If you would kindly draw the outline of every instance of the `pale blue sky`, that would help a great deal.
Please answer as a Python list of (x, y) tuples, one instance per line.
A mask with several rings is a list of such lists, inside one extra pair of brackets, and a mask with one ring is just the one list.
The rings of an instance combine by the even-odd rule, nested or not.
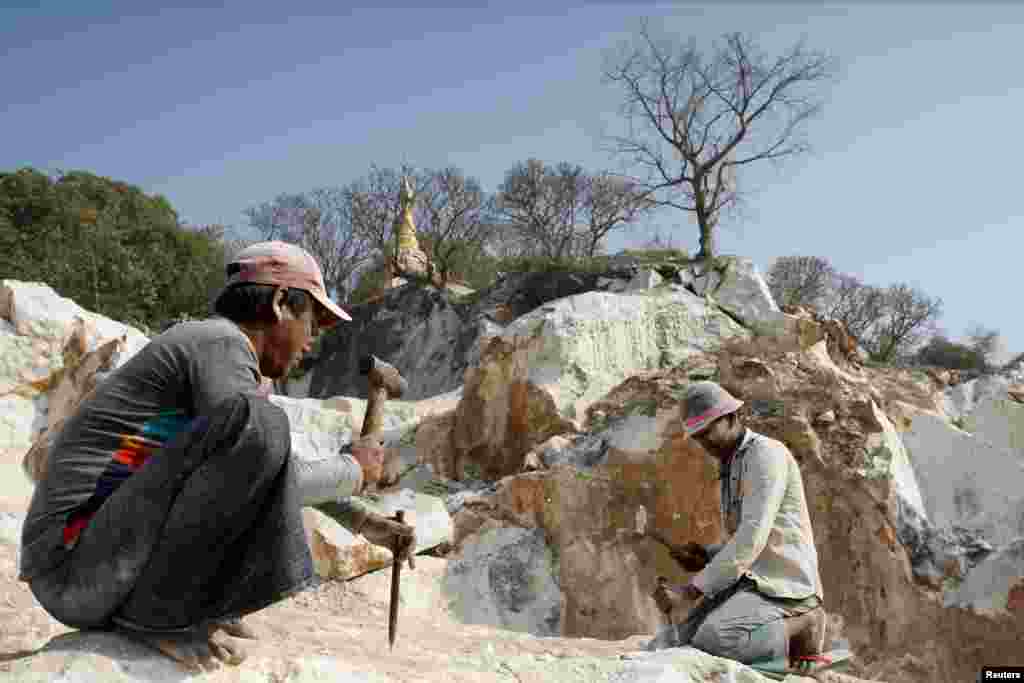
[[(347, 182), (365, 173), (370, 164), (458, 165), (494, 190), (508, 167), (529, 157), (577, 162), (592, 170), (614, 167), (601, 145), (603, 133), (614, 132), (620, 93), (600, 81), (602, 56), (647, 16), (677, 35), (708, 41), (726, 31), (751, 32), (768, 49), (781, 49), (801, 38), (837, 57), (841, 68), (822, 115), (808, 130), (814, 153), (781, 168), (756, 168), (742, 180), (755, 191), (748, 215), (721, 230), (721, 251), (749, 256), (764, 269), (779, 255), (819, 255), (871, 284), (910, 283), (945, 301), (944, 328), (956, 338), (975, 322), (1002, 330), (1011, 351), (1024, 351), (1024, 323), (1009, 284), (1019, 272), (1024, 211), (1017, 167), (1024, 150), (1017, 120), (1024, 108), (1024, 6), (961, 2), (793, 4), (539, 2), (445, 3), (445, 9), (422, 9), (412, 3), (264, 2), (228, 0), (224, 9), (202, 9), (198, 1), (160, 10), (162, 3), (67, 0), (63, 2), (5, 2), (0, 13), (0, 168), (86, 169), (166, 195), (186, 222), (242, 224), (241, 210), (280, 194)], [(698, 245), (695, 225), (683, 214), (663, 213), (656, 222), (693, 253)], [(611, 241), (613, 251), (632, 242), (623, 237)]]

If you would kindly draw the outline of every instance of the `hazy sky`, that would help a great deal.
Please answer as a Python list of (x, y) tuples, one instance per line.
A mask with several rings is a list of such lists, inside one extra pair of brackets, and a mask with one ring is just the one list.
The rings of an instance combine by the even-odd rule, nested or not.
[[(188, 223), (243, 224), (242, 210), (280, 194), (346, 183), (378, 165), (459, 166), (493, 191), (510, 165), (530, 157), (579, 163), (591, 170), (614, 167), (601, 138), (617, 130), (620, 92), (600, 81), (603, 57), (647, 16), (669, 32), (705, 44), (726, 31), (750, 32), (766, 48), (779, 51), (801, 38), (837, 57), (841, 68), (822, 115), (808, 129), (814, 152), (781, 168), (756, 168), (740, 180), (756, 191), (745, 218), (722, 227), (720, 250), (751, 257), (764, 271), (778, 255), (824, 255), (839, 269), (879, 286), (905, 281), (945, 301), (944, 329), (956, 338), (973, 322), (1001, 330), (1011, 351), (1024, 351), (1024, 322), (1009, 286), (1020, 264), (1024, 210), (1017, 169), (1024, 147), (1017, 121), (1024, 109), (1024, 6), (962, 2), (793, 4), (543, 2), (445, 3), (426, 10), (413, 3), (280, 2), (226, 1), (224, 9), (203, 9), (203, 4), (99, 1), (5, 2), (0, 10), (0, 169), (89, 170), (165, 195)], [(663, 213), (654, 223), (692, 253), (697, 250), (697, 229), (685, 214)], [(624, 235), (611, 241), (612, 251), (644, 239)]]

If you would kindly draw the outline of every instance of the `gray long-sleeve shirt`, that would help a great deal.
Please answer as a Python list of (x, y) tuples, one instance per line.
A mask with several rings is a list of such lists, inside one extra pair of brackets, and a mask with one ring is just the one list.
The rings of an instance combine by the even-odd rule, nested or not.
[[(98, 507), (150, 457), (160, 457), (160, 449), (197, 417), (209, 414), (218, 403), (240, 393), (265, 394), (257, 355), (247, 335), (232, 321), (219, 317), (178, 324), (155, 338), (96, 388), (67, 420), (51, 447), (46, 476), (36, 486), (23, 529), (20, 578), (26, 581), (57, 566)], [(356, 492), (362, 485), (361, 467), (348, 455), (313, 463), (296, 461), (300, 488), (314, 502), (333, 497), (340, 500)]]

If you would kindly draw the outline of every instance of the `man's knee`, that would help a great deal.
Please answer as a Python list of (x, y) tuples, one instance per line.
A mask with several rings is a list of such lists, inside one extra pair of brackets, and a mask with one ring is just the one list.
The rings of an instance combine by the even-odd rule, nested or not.
[(712, 655), (733, 659), (741, 639), (740, 628), (718, 622), (706, 621), (699, 628), (693, 637), (692, 645), (697, 648)]
[(208, 426), (217, 442), (231, 446), (223, 450), (240, 455), (247, 461), (263, 462), (264, 466), (274, 471), (279, 470), (290, 452), (290, 430), (288, 417), (281, 408), (265, 398), (253, 395), (239, 394), (220, 402), (209, 417)]
[(74, 585), (68, 585), (69, 581), (62, 567), (28, 581), (29, 588), (36, 600), (51, 617), (69, 628), (82, 630), (103, 628), (108, 624), (111, 610), (102, 594), (97, 591), (81, 591)]
[(758, 626), (745, 623), (706, 622), (698, 630), (692, 641), (693, 646), (712, 655), (730, 659), (748, 664), (753, 662), (771, 659), (785, 655), (784, 632), (779, 621)]

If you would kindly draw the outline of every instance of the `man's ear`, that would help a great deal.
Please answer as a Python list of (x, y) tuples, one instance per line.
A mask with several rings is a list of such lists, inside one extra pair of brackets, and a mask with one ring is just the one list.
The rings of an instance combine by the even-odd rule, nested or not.
[(287, 287), (276, 286), (272, 298), (272, 311), (275, 322), (280, 322), (292, 314), (287, 310), (286, 302), (287, 296)]

